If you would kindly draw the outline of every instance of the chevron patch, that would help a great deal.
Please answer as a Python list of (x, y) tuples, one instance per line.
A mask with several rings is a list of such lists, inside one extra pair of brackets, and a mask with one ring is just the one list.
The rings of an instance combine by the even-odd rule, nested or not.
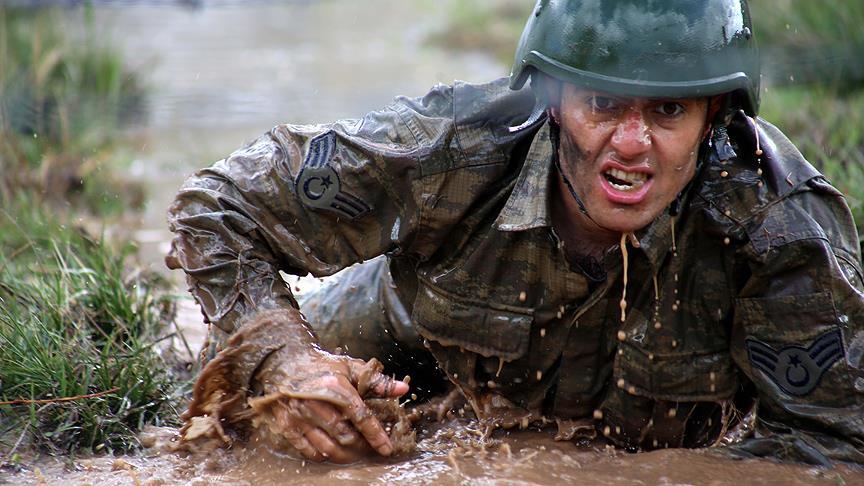
[(329, 164), (336, 148), (336, 134), (331, 131), (316, 137), (311, 141), (309, 149), (300, 172), (295, 180), (295, 192), (306, 207), (328, 210), (348, 219), (354, 219), (370, 211), (370, 206), (360, 199), (342, 190), (341, 182), (337, 173)]
[(845, 356), (845, 352), (842, 343), (841, 331), (837, 329), (822, 334), (807, 347), (795, 345), (784, 346), (778, 350), (769, 345), (755, 339), (747, 338), (745, 342), (749, 358), (754, 367), (762, 372), (783, 390), (790, 395), (799, 396), (807, 395), (815, 389), (824, 374), (836, 361)]

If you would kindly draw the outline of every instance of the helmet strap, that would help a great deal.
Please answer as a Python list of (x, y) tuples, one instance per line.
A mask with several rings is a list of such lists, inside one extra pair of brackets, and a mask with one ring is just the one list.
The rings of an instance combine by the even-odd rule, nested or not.
[(571, 196), (577, 204), (581, 213), (587, 217), (592, 222), (596, 225), (602, 228), (591, 216), (588, 212), (582, 200), (575, 190), (570, 180), (561, 167), (559, 154), (560, 140), (560, 126), (557, 120), (553, 115), (549, 110), (550, 138), (553, 148), (553, 159), (556, 169), (562, 178)]

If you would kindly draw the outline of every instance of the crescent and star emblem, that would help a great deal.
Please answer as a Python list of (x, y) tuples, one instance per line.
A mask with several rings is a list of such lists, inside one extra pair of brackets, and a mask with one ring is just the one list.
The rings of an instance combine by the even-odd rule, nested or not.
[(337, 137), (335, 132), (329, 131), (312, 139), (301, 169), (295, 181), (295, 191), (304, 206), (314, 209), (321, 209), (337, 213), (341, 218), (349, 220), (357, 218), (371, 210), (369, 205), (357, 197), (344, 190), (338, 173), (330, 164), (336, 152)]
[(309, 199), (316, 200), (321, 198), (326, 193), (328, 189), (333, 183), (332, 177), (328, 175), (324, 177), (315, 177), (315, 176), (307, 178), (303, 185), (303, 191)]
[(801, 396), (807, 395), (815, 389), (825, 372), (836, 362), (845, 355), (842, 343), (842, 335), (839, 328), (822, 334), (818, 337), (808, 346), (790, 345), (777, 349), (756, 339), (748, 338), (745, 342), (749, 358), (755, 369), (759, 370), (784, 391), (790, 395)]

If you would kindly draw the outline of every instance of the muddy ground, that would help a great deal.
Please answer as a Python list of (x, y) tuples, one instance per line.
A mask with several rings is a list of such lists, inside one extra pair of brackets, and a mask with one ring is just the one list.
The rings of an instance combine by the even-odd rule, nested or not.
[(483, 441), (482, 433), (472, 421), (454, 420), (444, 424), (426, 427), (422, 430), (418, 452), (407, 458), (395, 460), (371, 460), (345, 466), (315, 464), (276, 454), (262, 447), (238, 448), (232, 451), (218, 450), (205, 457), (185, 457), (162, 450), (177, 432), (172, 429), (151, 429), (142, 437), (150, 447), (139, 456), (80, 458), (69, 461), (45, 458), (26, 466), (26, 470), (5, 476), (8, 484), (74, 484), (185, 485), (231, 484), (260, 486), (282, 484), (334, 485), (339, 484), (489, 484), (513, 485), (534, 484), (674, 485), (843, 485), (864, 484), (864, 472), (843, 468), (829, 470), (757, 460), (733, 460), (709, 450), (665, 450), (634, 454), (591, 446), (580, 447), (571, 442), (554, 442), (551, 431), (498, 432)]

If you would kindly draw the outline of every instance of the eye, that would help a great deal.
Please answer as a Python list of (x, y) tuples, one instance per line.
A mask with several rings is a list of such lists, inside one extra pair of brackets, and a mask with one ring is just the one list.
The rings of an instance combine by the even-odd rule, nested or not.
[(667, 117), (676, 117), (684, 113), (684, 107), (680, 103), (674, 102), (663, 102), (657, 106), (656, 111), (660, 114)]
[(594, 111), (613, 111), (619, 109), (619, 103), (613, 98), (608, 97), (604, 96), (594, 95), (596, 96), (591, 96), (586, 99), (588, 106)]

